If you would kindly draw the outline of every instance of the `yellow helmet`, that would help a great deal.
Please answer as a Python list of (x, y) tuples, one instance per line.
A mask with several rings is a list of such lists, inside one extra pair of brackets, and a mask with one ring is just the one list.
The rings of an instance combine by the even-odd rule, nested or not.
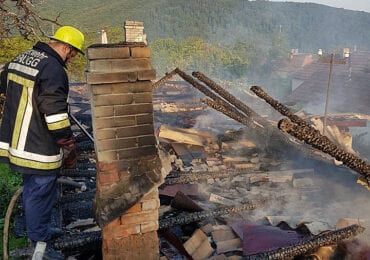
[(70, 45), (75, 48), (81, 53), (84, 54), (82, 50), (82, 47), (84, 43), (84, 36), (82, 32), (75, 28), (70, 26), (62, 26), (56, 31), (54, 35), (49, 38), (55, 40), (56, 40)]

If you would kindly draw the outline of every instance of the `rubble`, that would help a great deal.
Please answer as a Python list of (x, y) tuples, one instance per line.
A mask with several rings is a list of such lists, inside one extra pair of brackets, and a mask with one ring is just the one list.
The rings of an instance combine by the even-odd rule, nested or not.
[[(191, 161), (189, 165), (173, 164), (173, 170), (167, 177), (161, 189), (165, 189), (176, 184), (192, 185), (197, 184), (201, 190), (202, 196), (192, 194), (194, 201), (204, 209), (210, 210), (221, 207), (239, 205), (258, 198), (264, 202), (262, 206), (257, 208), (250, 213), (242, 211), (236, 214), (219, 215), (198, 220), (199, 226), (212, 242), (215, 251), (208, 259), (287, 259), (300, 255), (320, 257), (326, 255), (338, 254), (338, 247), (331, 244), (338, 245), (348, 238), (352, 238), (363, 232), (366, 222), (349, 222), (336, 231), (332, 223), (326, 222), (327, 218), (320, 219), (321, 212), (316, 203), (316, 198), (325, 184), (318, 184), (315, 180), (321, 173), (317, 171), (320, 167), (300, 167), (294, 166), (277, 154), (261, 152), (267, 147), (263, 146), (257, 138), (240, 134), (239, 130), (228, 131), (218, 135), (218, 150), (214, 146), (214, 142), (203, 142), (204, 151), (200, 161)], [(298, 207), (291, 214), (298, 213), (297, 215), (303, 214), (304, 208), (313, 206), (312, 211), (317, 210), (317, 219), (310, 219), (304, 220), (298, 216), (296, 222), (290, 222), (291, 215), (286, 217), (285, 222), (277, 215), (268, 216), (270, 222), (262, 224), (272, 227), (288, 228), (311, 234), (305, 240), (297, 242), (293, 247), (286, 246), (280, 251), (267, 251), (260, 254), (245, 256), (238, 246), (238, 241), (243, 243), (243, 237), (242, 224), (236, 237), (217, 242), (213, 236), (214, 228), (226, 222), (228, 228), (234, 227), (230, 219), (242, 221), (242, 223), (251, 222), (256, 224), (267, 216), (261, 214), (266, 207), (272, 212), (284, 212), (294, 198), (301, 201), (302, 209)], [(252, 129), (258, 129), (259, 135), (264, 136), (264, 128), (272, 128), (271, 123), (250, 111), (249, 117), (234, 106), (225, 105), (226, 101), (216, 97), (197, 82), (184, 73), (177, 69), (177, 73), (188, 82), (212, 99), (200, 99), (212, 107), (220, 107), (219, 111), (248, 127), (248, 131)], [(275, 141), (280, 139), (279, 145), (281, 149), (284, 145), (295, 148), (295, 155), (303, 154), (307, 160), (312, 160), (324, 167), (335, 167), (327, 157), (319, 157), (316, 151), (284, 135), (276, 134)], [(193, 73), (209, 86), (216, 84), (199, 73)], [(165, 144), (171, 148), (171, 142), (181, 142), (179, 138), (173, 137), (170, 143)], [(214, 166), (225, 167), (222, 171), (213, 170)], [(312, 123), (308, 122), (300, 125), (311, 127)], [(190, 224), (181, 224), (182, 228)], [(186, 236), (180, 236), (186, 242)], [(222, 247), (227, 244), (232, 247)], [(224, 97), (229, 93), (222, 93)], [(190, 216), (184, 212), (183, 216)], [(168, 209), (167, 214), (173, 210)]]
[[(196, 128), (189, 129), (179, 117), (174, 125), (161, 123), (158, 127), (157, 134), (158, 146), (169, 153), (168, 159), (171, 163), (170, 173), (165, 177), (164, 182), (159, 188), (161, 204), (159, 211), (159, 231), (161, 259), (179, 259), (183, 257), (191, 259), (288, 259), (296, 256), (309, 257), (321, 257), (341, 254), (354, 256), (359, 254), (366, 255), (369, 251), (364, 241), (352, 239), (362, 233), (370, 220), (366, 214), (350, 211), (349, 206), (354, 203), (348, 194), (360, 192), (351, 186), (351, 190), (335, 199), (328, 200), (329, 195), (337, 196), (335, 189), (339, 184), (333, 181), (340, 174), (329, 174), (340, 170), (345, 186), (352, 184), (352, 175), (345, 168), (338, 168), (325, 158), (321, 160), (306, 146), (282, 133), (272, 124), (249, 108), (243, 112), (235, 106), (236, 101), (228, 93), (220, 92), (234, 103), (231, 110), (238, 121), (234, 128), (216, 132), (211, 128), (200, 130)], [(54, 242), (53, 246), (64, 251), (70, 250), (71, 254), (83, 253), (92, 248), (98, 249), (101, 245), (101, 234), (89, 217), (67, 223), (69, 235), (65, 234)], [(282, 244), (280, 248), (266, 248), (249, 252), (245, 247), (250, 246), (246, 225), (252, 225), (268, 231), (260, 233), (262, 237), (272, 238), (270, 229), (278, 230), (278, 234), (287, 232), (297, 237), (303, 233), (307, 235), (288, 244)], [(92, 150), (90, 153), (80, 154), (78, 170), (64, 170), (63, 175), (73, 178), (86, 178), (93, 181), (96, 170)], [(96, 191), (94, 187), (87, 186), (87, 190), (76, 194), (74, 190), (62, 196), (58, 203), (65, 208), (75, 201), (91, 201)], [(265, 150), (272, 136), (278, 149)], [(87, 212), (93, 208), (87, 204), (78, 204), (78, 209)], [(197, 116), (199, 111), (191, 110), (187, 115), (179, 114), (184, 118)], [(215, 84), (203, 75), (194, 74), (209, 85)], [(282, 151), (291, 149), (296, 156), (293, 160)], [(165, 117), (173, 112), (163, 110), (163, 117), (156, 122), (166, 122)], [(249, 132), (257, 133), (259, 138), (245, 134), (245, 126)], [(354, 244), (362, 249), (355, 252), (351, 249)], [(358, 200), (357, 205), (365, 204), (367, 200)], [(154, 87), (154, 91), (158, 90), (162, 82)], [(94, 149), (88, 144), (80, 147)], [(224, 106), (225, 114), (230, 110)], [(110, 203), (112, 208), (120, 206)], [(75, 217), (66, 216), (67, 220)], [(255, 240), (256, 245), (262, 240)], [(185, 78), (189, 79), (187, 75), (181, 74)], [(228, 103), (223, 101), (218, 104)], [(303, 156), (297, 156), (302, 152)]]
[(198, 229), (193, 233), (193, 234), (190, 239), (189, 239), (184, 243), (184, 247), (187, 252), (191, 255), (194, 260), (198, 259), (204, 259), (210, 257), (213, 252), (214, 251), (210, 244), (210, 243), (207, 237), (202, 230)]
[[(339, 147), (332, 142), (327, 136), (323, 135), (309, 123), (305, 121), (298, 116), (294, 114), (285, 106), (272, 98), (258, 86), (252, 86), (251, 89), (254, 93), (263, 99), (283, 115), (288, 117), (291, 120), (285, 119), (281, 119), (278, 123), (278, 128), (285, 132), (286, 132), (297, 138), (330, 155), (350, 168), (361, 174), (364, 178), (365, 182), (367, 182), (367, 186), (370, 187), (370, 164), (354, 154), (353, 151), (345, 148)], [(334, 129), (330, 132), (333, 133)]]
[(359, 173), (364, 177), (370, 187), (370, 164), (353, 154), (346, 152), (341, 148), (332, 143), (327, 137), (320, 134), (319, 131), (313, 128), (302, 125), (295, 125), (291, 123), (286, 119), (280, 119), (278, 126), (281, 130), (290, 134), (302, 140), (316, 148), (324, 152), (329, 154), (339, 161), (344, 162), (342, 163)]
[(246, 259), (289, 259), (295, 256), (305, 254), (316, 250), (321, 247), (336, 244), (341, 241), (347, 239), (351, 238), (363, 232), (364, 228), (358, 225), (352, 225), (345, 228), (330, 232), (325, 233), (314, 237), (309, 239), (302, 239), (297, 242), (288, 242), (289, 246), (279, 246), (279, 248), (271, 250), (262, 250), (261, 249), (262, 253), (251, 254), (247, 254)]

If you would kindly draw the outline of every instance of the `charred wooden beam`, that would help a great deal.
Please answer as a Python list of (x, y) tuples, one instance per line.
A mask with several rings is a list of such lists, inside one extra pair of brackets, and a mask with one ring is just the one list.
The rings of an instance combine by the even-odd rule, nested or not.
[(226, 176), (232, 177), (244, 174), (261, 173), (258, 171), (247, 169), (227, 169), (221, 172), (217, 171), (209, 171), (189, 172), (172, 172), (167, 175), (166, 178), (178, 178), (182, 176), (188, 176), (190, 177), (188, 178), (193, 178), (189, 176), (199, 176), (201, 178), (203, 177), (201, 176), (206, 176), (212, 178), (212, 177), (217, 178), (221, 177)]
[(364, 176), (367, 181), (369, 186), (370, 182), (370, 164), (353, 154), (345, 151), (333, 143), (325, 136), (321, 135), (319, 131), (311, 127), (307, 126), (299, 125), (291, 123), (288, 119), (281, 119), (278, 124), (279, 129), (301, 140), (315, 148), (320, 150), (330, 155), (348, 167)]
[[(216, 95), (213, 91), (209, 90), (206, 86), (202, 85), (189, 75), (177, 68), (175, 70), (178, 75), (182, 78), (214, 101), (216, 106), (220, 109), (219, 111), (239, 122), (245, 125), (253, 128), (257, 126), (263, 131), (262, 125), (258, 124), (250, 117), (246, 114), (238, 110), (236, 106), (227, 102), (225, 97)], [(231, 95), (223, 91), (224, 96), (228, 96), (231, 100)], [(208, 105), (211, 106), (213, 105)]]
[(284, 105), (280, 103), (268, 95), (261, 87), (257, 86), (252, 86), (250, 89), (259, 97), (266, 101), (269, 104), (276, 110), (282, 114), (283, 115), (287, 117), (293, 122), (299, 125), (310, 126), (310, 124), (305, 121), (298, 116), (292, 113), (289, 108), (288, 108)]
[[(177, 235), (172, 232), (169, 228), (165, 228), (167, 229), (163, 229), (161, 233), (162, 233), (164, 238), (174, 247), (184, 256), (185, 256), (187, 260), (193, 260), (193, 258), (186, 250), (182, 242), (177, 236)], [(178, 254), (175, 255), (174, 258), (178, 257)], [(166, 250), (168, 248), (162, 248)], [(168, 258), (171, 259), (173, 258)], [(169, 257), (168, 255), (167, 257)], [(162, 252), (162, 249), (161, 250)]]
[(91, 201), (94, 199), (96, 192), (95, 188), (94, 190), (83, 192), (77, 193), (73, 193), (64, 195), (58, 199), (58, 205), (74, 202), (88, 200), (86, 201)]
[(226, 111), (230, 111), (230, 113), (235, 117), (230, 117), (232, 118), (239, 122), (241, 122), (246, 125), (251, 127), (255, 127), (255, 125), (252, 121), (247, 115), (242, 112), (241, 112), (233, 105), (229, 103), (222, 97), (221, 97), (210, 90), (205, 86), (196, 81), (194, 78), (177, 68), (175, 70), (178, 75), (197, 89), (210, 98)]
[[(260, 118), (257, 113), (256, 113), (244, 104), (229, 93), (222, 89), (222, 88), (199, 72), (195, 72), (194, 74), (201, 78), (203, 81), (207, 82), (214, 91), (209, 90), (206, 86), (202, 85), (193, 78), (182, 71), (176, 67), (175, 72), (182, 78), (200, 91), (214, 101), (211, 101), (206, 99), (200, 100), (204, 103), (235, 120), (249, 127), (254, 128), (257, 126), (260, 134), (265, 135), (271, 131), (272, 126), (270, 126), (268, 132), (265, 128), (265, 126), (258, 123), (252, 118), (252, 116)], [(219, 94), (220, 95), (216, 95), (215, 92)]]
[(222, 97), (233, 105), (240, 110), (254, 122), (256, 126), (261, 127), (266, 124), (266, 121), (244, 103), (238, 99), (230, 93), (225, 90), (219, 85), (215, 82), (210, 79), (200, 72), (193, 72), (192, 75), (197, 78), (201, 81), (203, 82), (214, 91)]
[[(212, 99), (213, 101), (206, 99), (201, 99), (202, 102), (232, 118), (237, 121), (249, 127), (250, 133), (256, 138), (258, 143), (268, 147), (268, 151), (269, 151), (275, 154), (281, 154), (286, 153), (297, 154), (297, 151), (307, 157), (314, 157), (317, 159), (321, 159), (313, 155), (314, 152), (299, 144), (296, 144), (274, 126), (268, 122), (261, 127), (256, 128), (256, 122), (250, 117), (236, 108), (236, 106), (232, 105), (220, 97), (203, 85), (199, 83), (192, 77), (183, 72), (177, 68), (175, 70), (178, 75), (193, 86)], [(288, 148), (284, 148), (284, 146), (288, 146)]]
[(165, 181), (165, 183), (161, 185), (163, 186), (177, 184), (182, 184), (199, 181), (204, 180), (219, 178), (228, 178), (237, 176), (250, 173), (256, 173), (252, 171), (240, 170), (225, 170), (227, 171), (217, 172), (199, 172), (185, 173), (174, 175), (177, 177), (168, 178), (168, 175)]
[[(204, 98), (200, 100), (201, 102), (216, 110), (233, 119), (242, 124), (250, 127), (254, 127), (255, 126), (250, 119), (243, 114), (234, 107), (225, 102), (223, 102), (219, 100), (213, 100), (215, 101), (208, 99)], [(262, 128), (261, 131), (263, 131)]]
[(89, 159), (93, 160), (94, 159), (92, 155), (89, 156), (91, 157), (78, 157), (78, 159), (76, 169), (85, 170), (92, 169), (96, 169), (96, 163), (94, 162), (90, 162)]
[(94, 231), (92, 232), (84, 232), (69, 234), (60, 237), (50, 242), (51, 247), (55, 249), (55, 250), (59, 250), (67, 252), (82, 252), (92, 250), (101, 247), (102, 236), (101, 231)]
[(171, 204), (170, 204), (172, 208), (183, 210), (189, 212), (197, 212), (205, 210), (200, 206), (187, 195), (182, 192), (179, 190), (174, 197), (171, 202)]
[(90, 169), (92, 170), (84, 169), (63, 169), (60, 174), (61, 176), (72, 177), (96, 177), (96, 169)]
[(152, 89), (154, 89), (161, 85), (163, 83), (167, 81), (173, 77), (176, 73), (175, 69), (174, 71), (173, 69), (172, 71), (168, 73), (163, 77), (157, 81), (153, 84), (152, 85)]
[(342, 240), (351, 238), (363, 232), (365, 228), (359, 225), (355, 224), (338, 230), (322, 234), (306, 240), (297, 243), (293, 245), (276, 249), (271, 251), (246, 256), (242, 259), (248, 260), (277, 259), (285, 260), (283, 259), (291, 259), (296, 256), (304, 255), (312, 252), (323, 246), (331, 245), (336, 244)]
[[(268, 147), (272, 149), (276, 149), (282, 152), (286, 152), (288, 149), (281, 149), (282, 144), (286, 144), (298, 150), (307, 154), (307, 151), (303, 149), (299, 146), (294, 144), (285, 136), (276, 129), (276, 130), (271, 127), (265, 128), (259, 128), (258, 131), (252, 131), (254, 134), (254, 138), (256, 138), (258, 143), (259, 144), (264, 147)], [(222, 103), (217, 101), (213, 101), (209, 99), (201, 99), (201, 103), (202, 102), (214, 109), (233, 119), (242, 124), (246, 126), (250, 126), (253, 125), (252, 121), (247, 117), (234, 108), (226, 106)], [(257, 128), (251, 128), (251, 130), (257, 130)]]
[(236, 213), (248, 210), (253, 210), (257, 208), (257, 204), (252, 203), (248, 203), (240, 206), (235, 206), (220, 208), (214, 210), (197, 212), (191, 213), (186, 213), (184, 212), (179, 215), (175, 217), (165, 218), (159, 220), (159, 229), (168, 228), (177, 225), (183, 225), (198, 221), (204, 220), (206, 219), (218, 217), (223, 215), (227, 215), (232, 213)]
[(78, 153), (83, 153), (81, 152), (89, 153), (95, 150), (94, 143), (89, 140), (90, 141), (85, 141), (77, 142), (76, 145), (76, 149)]
[(179, 76), (196, 88), (204, 94), (209, 97), (215, 100), (219, 99), (219, 97), (211, 91), (205, 86), (196, 81), (194, 78), (182, 71), (178, 68), (176, 68), (175, 71)]

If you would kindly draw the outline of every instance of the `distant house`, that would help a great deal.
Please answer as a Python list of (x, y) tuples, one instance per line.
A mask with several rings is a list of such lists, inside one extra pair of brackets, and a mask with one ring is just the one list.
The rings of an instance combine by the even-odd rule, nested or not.
[(289, 59), (285, 59), (280, 61), (275, 64), (274, 65), (274, 71), (283, 77), (291, 75), (291, 74), (301, 70), (305, 67), (310, 64), (314, 61), (313, 56), (312, 54), (306, 53), (299, 53), (297, 49), (292, 49), (290, 54)]
[[(366, 51), (358, 51), (350, 53), (349, 58), (335, 57), (332, 72), (328, 102), (328, 113), (358, 113), (370, 115), (370, 52)], [(312, 63), (300, 69), (292, 74), (292, 79), (291, 83), (292, 89), (292, 93), (286, 100), (290, 102), (298, 102), (303, 106), (305, 111), (315, 114), (323, 114), (324, 112), (329, 82), (330, 61), (317, 57)], [(342, 62), (335, 62), (338, 60)]]

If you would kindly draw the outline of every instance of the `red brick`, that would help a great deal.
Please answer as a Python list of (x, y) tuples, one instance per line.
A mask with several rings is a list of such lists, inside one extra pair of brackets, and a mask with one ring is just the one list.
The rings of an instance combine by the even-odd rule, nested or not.
[(103, 161), (107, 162), (114, 161), (118, 159), (118, 153), (115, 151), (100, 151), (102, 152), (97, 152), (97, 156), (98, 160), (103, 162)]
[(121, 219), (122, 218), (118, 217), (117, 218), (111, 221), (111, 222), (104, 226), (104, 230), (108, 231), (113, 230), (118, 226), (122, 225), (121, 224)]
[(133, 95), (129, 93), (125, 94), (121, 94), (109, 95), (97, 95), (93, 96), (93, 101), (95, 106), (117, 105), (122, 105), (131, 104), (133, 101)]
[(103, 260), (131, 260), (135, 259), (140, 260), (159, 260), (159, 243), (158, 236), (156, 231), (152, 231), (152, 232), (136, 234), (120, 239), (105, 239), (103, 234), (103, 246), (102, 244), (103, 252)]
[(158, 142), (156, 142), (156, 138), (154, 134), (153, 135), (145, 136), (138, 137), (138, 144), (139, 148), (141, 146), (154, 145)]
[(112, 84), (112, 92), (113, 94), (122, 93), (133, 92), (131, 93), (150, 92), (152, 91), (151, 82), (147, 81), (142, 81), (140, 82), (128, 82)]
[(148, 146), (144, 147), (136, 148), (120, 150), (117, 151), (119, 160), (138, 157), (152, 155), (158, 154), (155, 146)]
[(153, 211), (158, 209), (160, 205), (159, 197), (155, 199), (147, 200), (142, 202), (142, 210), (145, 211)]
[(108, 139), (112, 139), (116, 138), (116, 130), (114, 129), (102, 129), (98, 131), (94, 131), (96, 132), (95, 137), (97, 140)]
[(131, 50), (131, 57), (134, 58), (150, 58), (151, 56), (151, 52), (150, 48), (146, 47), (132, 47)]
[(137, 83), (126, 82), (122, 82), (124, 83), (119, 83), (111, 84), (112, 86), (112, 94), (129, 93), (131, 93), (134, 85)]
[(112, 106), (101, 106), (97, 107), (93, 106), (92, 109), (92, 113), (93, 117), (109, 117), (114, 115), (114, 107)]
[(118, 46), (116, 47), (106, 47), (108, 48), (100, 47), (95, 47), (97, 48), (92, 47), (87, 49), (87, 57), (89, 60), (98, 59), (122, 58), (130, 58), (130, 47)]
[(150, 81), (139, 81), (141, 82), (136, 82), (132, 87), (132, 92), (134, 93), (147, 92), (151, 92), (152, 90), (152, 82)]
[(110, 173), (98, 173), (97, 176), (98, 180), (99, 178), (99, 183), (102, 185), (109, 184), (113, 184), (119, 182), (120, 179), (119, 174), (118, 172), (112, 172)]
[(123, 149), (128, 148), (138, 147), (138, 142), (136, 137), (132, 138), (128, 138), (116, 139), (106, 140), (102, 140), (99, 142), (98, 151), (113, 150), (119, 150)]
[(159, 193), (158, 188), (155, 188), (153, 189), (141, 199), (141, 203), (142, 202), (154, 199), (158, 199), (159, 197)]
[(152, 101), (152, 93), (150, 92), (145, 92), (141, 93), (136, 93), (133, 95), (133, 99), (135, 103), (152, 103), (153, 99)]
[(127, 105), (117, 106), (119, 105), (114, 106), (114, 114), (117, 116), (130, 115), (145, 114), (149, 114), (152, 116), (153, 111), (153, 107), (152, 104), (129, 104), (131, 105)]
[(149, 114), (141, 115), (137, 115), (136, 117), (136, 121), (137, 125), (148, 124), (153, 124), (154, 118), (153, 119), (153, 114), (151, 113)]
[(95, 125), (94, 123), (95, 129), (113, 128), (117, 127), (134, 126), (136, 125), (136, 117), (134, 116), (123, 116), (119, 117), (112, 117), (96, 118), (95, 121)]
[(157, 221), (158, 219), (158, 211), (145, 211), (147, 212), (140, 211), (142, 212), (125, 214), (121, 216), (121, 224), (129, 226), (129, 225), (138, 224), (151, 221)]
[(103, 227), (103, 235), (104, 239), (118, 239), (122, 238), (127, 237), (133, 234), (137, 234), (140, 233), (140, 226), (139, 224), (135, 225), (133, 224), (129, 224), (131, 225), (122, 225), (118, 226), (113, 230), (105, 230)]
[(141, 204), (142, 203), (136, 203), (136, 204), (127, 210), (126, 209), (125, 214), (136, 213), (140, 212), (142, 211)]
[(137, 79), (142, 81), (147, 80), (155, 80), (156, 78), (156, 71), (154, 70), (142, 70), (138, 71), (138, 74)]
[(89, 61), (89, 66), (88, 68), (89, 72), (133, 72), (143, 70), (150, 70), (152, 69), (150, 61), (150, 59), (144, 58), (138, 58), (136, 59), (111, 59), (97, 60), (93, 60)]
[(89, 85), (91, 90), (91, 93), (94, 94), (98, 95), (101, 94), (110, 94), (112, 93), (112, 89), (111, 84), (99, 84), (97, 85)]
[(86, 77), (87, 79), (87, 83), (90, 84), (96, 84), (111, 83), (128, 82), (129, 80), (129, 72), (111, 72), (113, 73), (104, 72), (100, 73), (96, 72), (88, 72)]
[(117, 128), (117, 138), (120, 138), (138, 136), (154, 134), (154, 129), (153, 125), (147, 124), (149, 125), (144, 125), (132, 127), (127, 127)]
[(127, 162), (128, 161), (121, 161), (109, 162), (105, 162), (97, 161), (97, 163), (96, 163), (98, 171), (101, 172), (117, 171), (119, 172), (124, 171), (128, 169), (129, 165)]
[(131, 82), (136, 82), (138, 78), (138, 72), (136, 71), (134, 72), (128, 72), (128, 81)]
[(152, 221), (148, 222), (145, 222), (140, 224), (141, 233), (147, 233), (149, 232), (158, 230), (159, 226), (159, 225), (158, 221)]

